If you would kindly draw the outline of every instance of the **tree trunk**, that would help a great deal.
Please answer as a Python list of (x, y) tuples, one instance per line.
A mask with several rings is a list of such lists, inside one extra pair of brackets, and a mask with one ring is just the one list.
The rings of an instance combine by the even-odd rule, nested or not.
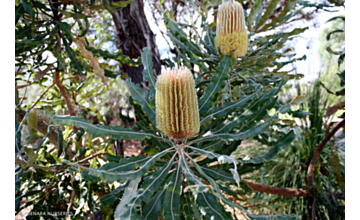
[[(155, 36), (151, 30), (146, 18), (144, 11), (144, 7), (143, 0), (134, 0), (134, 3), (130, 4), (126, 7), (120, 10), (114, 11), (112, 14), (116, 29), (116, 32), (118, 47), (122, 52), (123, 54), (128, 56), (131, 58), (136, 58), (140, 57), (144, 47), (148, 47), (152, 56), (153, 68), (158, 76), (161, 70), (160, 54), (156, 45), (155, 40)], [(125, 64), (120, 66), (120, 72), (126, 72), (131, 81), (135, 83), (140, 83), (144, 81), (142, 73), (144, 68), (142, 64), (138, 67), (131, 67)], [(112, 0), (113, 2), (117, 2), (117, 0)]]

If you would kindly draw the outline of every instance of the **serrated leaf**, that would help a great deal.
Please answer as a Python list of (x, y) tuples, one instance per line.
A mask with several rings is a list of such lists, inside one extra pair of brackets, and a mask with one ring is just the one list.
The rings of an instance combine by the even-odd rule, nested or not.
[(53, 116), (53, 119), (54, 123), (59, 125), (62, 124), (70, 126), (74, 126), (83, 128), (84, 130), (94, 137), (103, 137), (110, 136), (114, 138), (115, 139), (135, 139), (140, 140), (146, 138), (144, 137), (149, 137), (160, 138), (154, 134), (140, 131), (134, 131), (130, 129), (126, 128), (124, 128), (121, 126), (109, 126), (95, 125), (88, 122), (84, 119), (80, 117), (72, 116)]
[(156, 84), (156, 80), (153, 76), (152, 71), (151, 69), (153, 65), (152, 60), (152, 56), (150, 55), (150, 51), (146, 46), (144, 49), (143, 47), (143, 51), (141, 54), (141, 60), (144, 67), (143, 73), (145, 81), (149, 82), (149, 90), (154, 100), (155, 98), (155, 92)]
[(182, 209), (184, 213), (184, 216), (185, 220), (201, 220), (201, 215), (195, 202), (195, 200), (191, 195), (190, 193), (182, 193), (181, 203), (182, 205)]
[(257, 25), (258, 17), (261, 16), (261, 12), (263, 11), (262, 2), (262, 0), (257, 0), (253, 6), (251, 8), (250, 14), (248, 16), (246, 20), (247, 20), (248, 29), (251, 33), (252, 32), (253, 26), (252, 22), (253, 23), (255, 21), (254, 27), (255, 26)]
[(293, 7), (297, 1), (298, 0), (289, 0), (281, 13), (277, 16), (271, 20), (271, 22), (265, 25), (259, 30), (256, 32), (258, 33), (266, 30), (280, 22), (287, 14)]
[(109, 165), (104, 165), (104, 168), (98, 169), (84, 167), (78, 164), (73, 163), (63, 160), (63, 162), (65, 162), (76, 167), (80, 167), (82, 169), (88, 170), (90, 175), (96, 176), (107, 182), (112, 183), (116, 181), (120, 182), (121, 181), (133, 180), (137, 177), (140, 177), (147, 173), (148, 170), (155, 164), (158, 159), (166, 154), (169, 150), (169, 149), (162, 152), (156, 154), (149, 157), (147, 157), (145, 161), (142, 161), (143, 164), (136, 170), (123, 170), (124, 167), (126, 167), (126, 164), (120, 164), (112, 163)]
[(209, 219), (230, 220), (232, 220), (231, 214), (225, 211), (224, 206), (219, 203), (215, 196), (209, 193), (199, 193), (197, 196), (196, 201), (201, 213)]
[(152, 198), (142, 209), (143, 217), (142, 219), (145, 220), (150, 220), (157, 219), (160, 211), (162, 209), (163, 205), (163, 201), (164, 201), (163, 197), (164, 197), (166, 191), (170, 184), (167, 180), (166, 182), (167, 182), (162, 189), (159, 190)]
[(277, 3), (281, 0), (272, 0), (269, 4), (267, 8), (265, 13), (264, 14), (261, 18), (258, 24), (256, 25), (256, 29), (260, 29), (258, 28), (261, 27), (267, 20), (268, 22), (269, 17), (274, 13), (272, 12), (276, 9)]
[(141, 177), (136, 177), (136, 178), (130, 181), (127, 188), (126, 188), (121, 200), (117, 207), (115, 211), (114, 218), (116, 220), (120, 220), (120, 216), (125, 210), (125, 206), (130, 200), (136, 196), (136, 192), (141, 179)]
[(158, 169), (151, 174), (149, 178), (147, 178), (141, 186), (141, 187), (131, 201), (130, 200), (126, 206), (125, 204), (125, 211), (117, 217), (121, 219), (135, 220), (140, 219), (140, 216), (137, 214), (136, 205), (141, 205), (142, 200), (143, 201), (148, 202), (150, 199), (153, 193), (158, 189), (165, 179), (171, 167), (174, 160), (176, 154), (174, 154), (172, 158), (163, 167)]
[(198, 192), (207, 192), (208, 190), (207, 186), (192, 172), (188, 165), (184, 155), (182, 154), (180, 159), (182, 166), (182, 170), (187, 180), (188, 185), (184, 190), (185, 194), (187, 192), (190, 187), (192, 190), (196, 190)]
[(169, 186), (166, 190), (164, 200), (165, 201), (164, 208), (164, 214), (165, 220), (180, 220), (179, 216), (180, 212), (180, 195), (181, 191), (180, 188), (182, 180), (181, 175), (181, 166), (179, 162), (177, 168), (172, 175), (171, 179), (170, 180), (171, 182)]
[(222, 61), (220, 62), (219, 66), (216, 70), (216, 75), (211, 79), (211, 83), (210, 84), (205, 90), (203, 95), (199, 101), (199, 109), (200, 115), (202, 115), (208, 111), (213, 105), (215, 102), (217, 97), (217, 93), (222, 90), (225, 86), (225, 80), (227, 80), (229, 76), (230, 69), (232, 62), (231, 57), (227, 55), (226, 55)]
[(230, 168), (229, 170), (230, 170), (236, 183), (239, 185), (240, 181), (240, 179), (239, 175), (237, 171), (237, 166), (238, 162), (234, 157), (226, 155), (223, 155), (208, 151), (202, 149), (196, 148), (189, 146), (189, 148), (201, 154), (210, 158), (210, 159), (217, 158), (219, 163), (221, 164), (226, 163), (232, 163), (234, 166), (234, 168)]
[(266, 154), (262, 156), (257, 157), (249, 160), (243, 160), (239, 159), (238, 161), (242, 163), (252, 163), (256, 164), (269, 161), (276, 156), (278, 152), (290, 145), (293, 140), (294, 140), (296, 136), (293, 130), (291, 130), (291, 131), (277, 141), (272, 149)]
[(230, 200), (224, 197), (224, 196), (218, 184), (210, 177), (204, 173), (199, 165), (190, 157), (189, 158), (190, 160), (199, 173), (211, 184), (212, 188), (214, 191), (216, 196), (220, 198), (222, 202), (231, 207), (235, 207), (245, 212), (250, 219), (259, 220), (266, 220), (270, 218), (274, 218), (286, 220), (296, 220), (296, 216), (282, 215), (254, 215), (249, 213), (242, 207), (234, 203)]
[(265, 122), (257, 125), (255, 125), (252, 127), (247, 129), (246, 131), (237, 133), (236, 134), (232, 133), (225, 133), (213, 134), (210, 132), (206, 133), (205, 135), (190, 142), (191, 143), (196, 143), (206, 141), (219, 140), (217, 139), (226, 140), (230, 140), (230, 141), (248, 138), (260, 133), (266, 129), (267, 128), (268, 128), (272, 121), (277, 120), (278, 116), (275, 114)]
[(258, 89), (256, 92), (248, 96), (242, 96), (241, 98), (234, 102), (228, 102), (226, 103), (222, 106), (218, 108), (216, 108), (210, 111), (200, 122), (200, 124), (202, 124), (206, 123), (213, 117), (223, 117), (228, 115), (236, 108), (245, 106), (249, 102), (258, 97), (263, 91), (262, 89)]
[(129, 182), (125, 182), (125, 183), (121, 185), (114, 190), (110, 193), (105, 195), (100, 198), (100, 202), (103, 206), (111, 204), (118, 200), (120, 200), (119, 199), (121, 192), (127, 188), (129, 184)]
[(156, 117), (155, 110), (154, 112), (155, 104), (154, 99), (150, 99), (149, 92), (146, 90), (140, 87), (139, 84), (136, 85), (130, 81), (130, 78), (128, 78), (126, 82), (126, 84), (131, 94), (133, 99), (141, 106), (146, 115), (152, 123), (154, 125), (155, 125)]

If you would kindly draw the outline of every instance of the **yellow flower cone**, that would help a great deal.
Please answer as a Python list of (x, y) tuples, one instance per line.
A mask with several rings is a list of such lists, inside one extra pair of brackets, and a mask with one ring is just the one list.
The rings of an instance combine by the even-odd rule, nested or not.
[(220, 49), (220, 52), (226, 55), (230, 55), (231, 50), (238, 57), (242, 57), (246, 55), (248, 44), (248, 35), (245, 29), (245, 18), (243, 9), (240, 3), (233, 0), (231, 0), (224, 2), (225, 0), (223, 2), (219, 7), (217, 17), (217, 21), (215, 42), (216, 48)]
[(199, 123), (199, 116), (198, 103), (193, 76), (189, 70), (185, 68), (175, 68), (171, 69), (162, 69), (161, 75), (158, 78), (156, 84), (156, 123), (159, 130), (170, 138), (181, 140), (187, 138), (195, 136), (199, 131), (200, 126)]

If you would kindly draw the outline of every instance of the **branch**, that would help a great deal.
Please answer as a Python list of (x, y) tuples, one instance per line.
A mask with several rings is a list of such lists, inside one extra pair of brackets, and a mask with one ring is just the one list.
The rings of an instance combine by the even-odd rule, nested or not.
[[(266, 185), (261, 184), (253, 182), (253, 181), (245, 179), (242, 179), (243, 182), (247, 183), (252, 190), (259, 192), (266, 193), (270, 193), (276, 195), (292, 197), (313, 197), (308, 191), (304, 189), (300, 189), (284, 188)], [(326, 196), (332, 200), (335, 199), (333, 198), (338, 199), (345, 200), (345, 193), (326, 193)]]
[(19, 159), (15, 159), (15, 163), (18, 164), (22, 164), (29, 167), (32, 167), (36, 169), (40, 169), (47, 170), (55, 172), (59, 170), (65, 170), (68, 168), (60, 168), (50, 167), (42, 166), (35, 164), (33, 164), (27, 165), (27, 162), (24, 161)]
[(313, 184), (314, 178), (313, 170), (315, 165), (317, 162), (318, 158), (320, 155), (323, 149), (327, 143), (336, 132), (337, 131), (342, 127), (345, 125), (345, 119), (339, 123), (325, 138), (316, 149), (312, 159), (308, 167), (307, 178), (308, 183), (308, 187), (312, 188)]
[(54, 79), (54, 84), (59, 88), (60, 92), (64, 98), (66, 104), (69, 110), (70, 115), (72, 116), (76, 116), (76, 112), (73, 105), (72, 104), (68, 94), (66, 90), (61, 83), (60, 78), (60, 70), (57, 69), (55, 72)]
[[(69, 112), (71, 116), (75, 116), (77, 115), (73, 105), (72, 104), (69, 96), (66, 90), (61, 83), (60, 78), (60, 70), (57, 68), (54, 75), (54, 84), (59, 88), (60, 92), (64, 98), (66, 104), (68, 108)], [(74, 126), (72, 126), (72, 130), (76, 133), (77, 132), (77, 128)]]
[[(47, 134), (48, 126), (43, 120), (38, 119), (38, 121), (35, 127), (36, 130), (45, 136)], [(59, 149), (58, 142), (58, 133), (52, 129), (50, 129), (50, 133), (48, 137), (49, 141), (55, 145), (57, 149), (58, 147)], [(20, 123), (23, 119), (26, 113), (26, 111), (18, 109), (15, 109), (15, 113), (18, 117), (18, 122)], [(26, 124), (25, 122), (24, 124)]]
[(243, 179), (241, 180), (246, 183), (247, 183), (252, 190), (259, 192), (265, 193), (269, 193), (277, 195), (292, 197), (312, 197), (306, 190), (302, 189), (283, 188), (279, 187), (272, 186), (260, 184), (249, 180)]

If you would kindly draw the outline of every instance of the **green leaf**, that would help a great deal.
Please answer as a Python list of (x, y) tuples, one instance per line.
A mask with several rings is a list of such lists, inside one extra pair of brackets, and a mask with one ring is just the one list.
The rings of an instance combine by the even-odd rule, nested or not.
[(64, 141), (62, 132), (59, 127), (58, 129), (57, 127), (58, 137), (58, 143), (59, 147), (57, 155), (57, 158), (59, 158), (63, 152), (64, 145)]
[(95, 125), (88, 122), (84, 119), (80, 117), (72, 116), (53, 116), (53, 120), (55, 124), (61, 125), (62, 124), (70, 126), (74, 126), (83, 128), (84, 130), (94, 137), (103, 137), (110, 136), (114, 138), (115, 139), (135, 139), (140, 140), (146, 138), (144, 137), (148, 137), (161, 138), (153, 134), (140, 131), (137, 132), (127, 128), (123, 128), (122, 126), (109, 126)]
[(180, 196), (181, 190), (180, 188), (182, 180), (181, 179), (181, 166), (179, 162), (177, 168), (171, 176), (170, 183), (169, 187), (166, 190), (164, 200), (165, 201), (164, 208), (164, 214), (165, 220), (169, 219), (174, 220), (180, 220), (179, 216), (180, 212)]
[(243, 160), (239, 159), (239, 162), (246, 163), (252, 163), (256, 164), (269, 161), (276, 156), (278, 152), (279, 152), (291, 144), (291, 143), (295, 138), (296, 137), (294, 132), (292, 129), (291, 131), (277, 141), (272, 149), (266, 154), (262, 156), (257, 157), (249, 160)]
[(155, 92), (156, 84), (156, 80), (153, 76), (152, 71), (151, 69), (153, 65), (152, 61), (152, 57), (150, 54), (150, 50), (146, 47), (142, 50), (145, 51), (141, 53), (141, 60), (144, 67), (143, 73), (145, 81), (149, 82), (149, 90), (154, 100), (155, 98)]
[(189, 158), (190, 160), (199, 173), (211, 184), (212, 188), (214, 191), (216, 196), (220, 198), (222, 202), (231, 207), (235, 207), (245, 212), (250, 219), (259, 220), (267, 220), (273, 218), (281, 219), (286, 220), (296, 220), (296, 216), (282, 215), (254, 215), (249, 213), (242, 207), (234, 203), (228, 199), (224, 197), (224, 196), (218, 184), (210, 177), (204, 173), (204, 172), (198, 164), (190, 157)]
[(120, 216), (122, 215), (125, 210), (125, 206), (128, 202), (132, 201), (130, 200), (136, 196), (136, 192), (141, 179), (141, 177), (135, 177), (134, 179), (130, 181), (127, 187), (124, 192), (124, 193), (120, 202), (116, 208), (115, 212), (114, 217), (115, 220), (120, 220)]
[(141, 205), (142, 200), (143, 201), (148, 202), (150, 199), (152, 195), (160, 186), (164, 181), (171, 167), (174, 160), (176, 154), (174, 154), (174, 155), (169, 162), (161, 168), (158, 169), (151, 174), (150, 175), (144, 182), (141, 186), (141, 187), (131, 201), (129, 201), (127, 205), (125, 205), (123, 213), (118, 216), (121, 219), (135, 220), (140, 219), (140, 216), (137, 214), (136, 205)]
[(15, 25), (17, 24), (21, 16), (25, 11), (23, 6), (22, 5), (19, 5), (15, 6)]
[(214, 104), (216, 100), (217, 96), (217, 93), (222, 90), (225, 86), (225, 80), (227, 80), (229, 76), (230, 68), (232, 64), (231, 57), (227, 55), (226, 55), (222, 61), (220, 62), (219, 66), (216, 70), (216, 75), (211, 79), (211, 83), (210, 84), (205, 90), (203, 95), (199, 101), (199, 109), (200, 115), (202, 115), (208, 111)]
[(273, 12), (276, 8), (277, 4), (280, 0), (272, 0), (269, 4), (267, 8), (265, 13), (264, 14), (261, 18), (259, 22), (256, 26), (256, 29), (258, 29), (264, 24), (265, 24), (266, 20), (267, 22), (269, 18), (273, 13)]
[(81, 173), (81, 177), (86, 180), (96, 182), (98, 182), (102, 180), (98, 177), (91, 175), (90, 175), (88, 170), (83, 170)]
[(201, 215), (195, 202), (195, 198), (192, 197), (190, 193), (182, 193), (181, 203), (182, 205), (182, 209), (184, 213), (184, 216), (185, 220), (201, 220)]
[(76, 54), (66, 41), (67, 40), (63, 40), (64, 46), (65, 44), (65, 49), (71, 61), (71, 64), (74, 69), (75, 67), (75, 70), (73, 70), (76, 75), (83, 75), (84, 68), (83, 66), (78, 59), (77, 60)]
[(195, 175), (191, 170), (188, 165), (184, 155), (182, 153), (180, 160), (181, 160), (182, 168), (183, 173), (184, 173), (188, 183), (188, 185), (184, 190), (184, 192), (187, 192), (187, 189), (190, 188), (193, 190), (195, 190), (198, 192), (207, 192), (208, 190), (207, 186), (197, 177)]
[[(72, 163), (64, 160), (62, 161), (71, 165), (79, 167), (82, 169), (88, 170), (90, 175), (91, 175), (99, 177), (105, 181), (109, 183), (113, 183), (115, 181), (119, 181), (117, 182), (123, 181), (132, 180), (136, 178), (136, 177), (140, 177), (147, 173), (147, 172), (155, 163), (159, 158), (163, 156), (171, 150), (169, 149), (164, 151), (150, 156), (144, 159), (139, 159), (143, 164), (136, 170), (124, 170), (124, 167), (127, 167), (127, 164), (120, 164), (112, 163), (106, 164), (100, 169), (96, 169), (84, 167), (78, 164)], [(136, 161), (132, 161), (132, 163), (136, 163)]]
[(345, 53), (342, 51), (333, 51), (329, 45), (327, 48), (326, 46), (326, 50), (330, 53), (336, 55), (340, 55)]
[(157, 219), (159, 215), (159, 213), (163, 206), (164, 197), (165, 193), (168, 188), (170, 184), (170, 182), (169, 181), (165, 181), (167, 182), (162, 189), (158, 190), (158, 191), (151, 199), (147, 204), (143, 206), (142, 210), (143, 216), (142, 220), (150, 220)]
[(35, 11), (33, 9), (32, 3), (31, 3), (27, 0), (21, 0), (22, 5), (26, 13), (30, 15), (29, 16), (33, 19), (34, 19)]
[(329, 41), (330, 40), (330, 36), (335, 33), (343, 33), (346, 31), (338, 29), (337, 30), (331, 31), (331, 32), (327, 34), (326, 39), (327, 40)]
[(218, 108), (216, 108), (210, 111), (200, 122), (200, 124), (202, 124), (206, 123), (213, 117), (223, 117), (228, 115), (235, 109), (239, 107), (243, 107), (249, 103), (251, 101), (256, 98), (258, 98), (263, 91), (260, 87), (255, 93), (254, 93), (248, 96), (242, 96), (241, 98), (234, 102), (228, 102), (226, 103), (222, 106)]
[(221, 164), (226, 163), (231, 163), (234, 165), (234, 169), (232, 168), (229, 169), (232, 174), (233, 174), (233, 178), (238, 185), (239, 185), (240, 181), (240, 177), (237, 171), (237, 166), (238, 162), (234, 157), (226, 155), (223, 155), (208, 151), (202, 149), (196, 148), (189, 146), (191, 149), (201, 154), (210, 158), (210, 159), (217, 158), (219, 163)]
[(70, 43), (70, 44), (72, 43), (72, 39), (71, 28), (69, 24), (65, 22), (53, 21), (60, 27), (60, 31), (61, 30), (63, 34), (65, 34), (66, 37)]
[(298, 96), (293, 99), (290, 103), (292, 105), (299, 105), (304, 102), (308, 100), (310, 98), (306, 95), (300, 95), (302, 96)]
[(299, 109), (300, 110), (292, 111), (291, 110), (287, 113), (289, 114), (293, 116), (293, 117), (297, 117), (302, 118), (308, 115), (312, 115), (312, 113), (302, 111)]
[(126, 82), (128, 88), (130, 93), (131, 93), (132, 97), (142, 108), (146, 115), (149, 119), (153, 125), (155, 125), (156, 118), (155, 109), (154, 111), (155, 105), (155, 101), (154, 99), (150, 99), (149, 92), (146, 90), (142, 88), (141, 88), (139, 84), (135, 85), (135, 84), (131, 82), (130, 78), (128, 78)]
[(278, 116), (275, 114), (265, 122), (257, 125), (252, 126), (252, 127), (247, 129), (246, 131), (234, 134), (232, 133), (225, 133), (213, 134), (210, 132), (206, 133), (204, 136), (191, 141), (190, 143), (196, 143), (205, 141), (218, 140), (218, 139), (225, 140), (230, 140), (230, 141), (248, 138), (249, 137), (251, 137), (260, 133), (270, 126), (271, 122), (278, 119)]
[(15, 113), (15, 137), (17, 149), (20, 150), (21, 148), (21, 133), (22, 127), (18, 122), (17, 116), (18, 117)]
[(71, 17), (75, 19), (84, 19), (89, 17), (91, 16), (87, 16), (83, 14), (74, 12), (70, 12), (65, 10), (58, 9), (58, 11), (65, 15), (67, 17)]
[(345, 21), (345, 17), (343, 16), (336, 16), (332, 18), (325, 22), (325, 23), (338, 19), (343, 19), (341, 20)]
[(256, 26), (259, 21), (258, 18), (261, 14), (263, 10), (262, 4), (262, 0), (257, 0), (253, 6), (251, 8), (250, 14), (248, 16), (246, 20), (247, 20), (248, 29), (251, 33), (252, 31), (253, 25), (253, 21), (255, 21), (254, 27), (255, 26)]
[(216, 197), (213, 195), (209, 193), (200, 193), (198, 194), (197, 195), (196, 202), (199, 208), (201, 213), (209, 219), (230, 220), (232, 220), (231, 214), (225, 211), (224, 206), (220, 204)]
[(271, 22), (265, 25), (259, 30), (256, 32), (258, 33), (266, 30), (280, 22), (287, 14), (293, 7), (297, 1), (298, 0), (289, 0), (286, 5), (282, 12), (277, 16), (271, 20)]

